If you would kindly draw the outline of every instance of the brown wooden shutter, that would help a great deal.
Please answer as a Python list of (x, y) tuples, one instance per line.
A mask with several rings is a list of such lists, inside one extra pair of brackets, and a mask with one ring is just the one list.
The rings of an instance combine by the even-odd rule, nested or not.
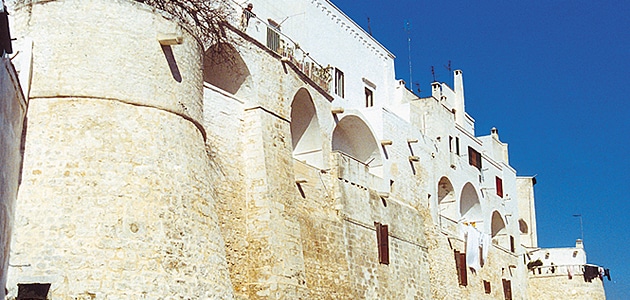
[(488, 281), (484, 280), (483, 282), (484, 286), (484, 290), (486, 294), (490, 294), (491, 292), (491, 283)]
[(504, 296), (505, 300), (512, 300), (511, 282), (510, 280), (502, 279), (503, 284)]
[(481, 170), (482, 166), (481, 155), (478, 151), (474, 150), (472, 147), (468, 147), (469, 164), (477, 168), (477, 169)]
[(496, 178), (496, 191), (498, 196), (502, 198), (503, 198), (503, 190), (502, 179), (498, 177), (494, 177)]
[(389, 264), (388, 233), (388, 226), (379, 223), (375, 223), (376, 227), (377, 241), (378, 247), (379, 263), (384, 264)]
[(467, 272), (466, 259), (466, 255), (465, 253), (461, 253), (455, 249), (454, 253), (458, 278), (459, 285), (466, 286), (467, 286)]

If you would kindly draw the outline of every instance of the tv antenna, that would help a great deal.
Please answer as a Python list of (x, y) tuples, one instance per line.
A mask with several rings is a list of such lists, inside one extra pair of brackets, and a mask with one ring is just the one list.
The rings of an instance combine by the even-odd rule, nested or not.
[(409, 20), (405, 20), (405, 25), (404, 30), (406, 31), (408, 40), (408, 49), (409, 69), (409, 90), (413, 90), (412, 70), (411, 49), (411, 24)]
[(450, 59), (448, 62), (448, 65), (443, 66), (450, 72), (452, 72), (451, 61)]
[(433, 79), (433, 83), (434, 82), (438, 81), (436, 80), (436, 76), (434, 66), (431, 66), (431, 71)]
[(367, 18), (368, 25), (368, 29), (367, 27), (369, 35), (372, 36), (371, 21), (369, 15)]

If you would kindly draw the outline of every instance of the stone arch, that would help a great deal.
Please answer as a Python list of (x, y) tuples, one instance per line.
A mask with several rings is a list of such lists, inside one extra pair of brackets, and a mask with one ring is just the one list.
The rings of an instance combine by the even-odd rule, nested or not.
[(527, 223), (521, 217), (518, 222), (519, 226), (519, 230), (521, 234), (528, 234), (529, 232), (529, 227)]
[(446, 224), (443, 223), (453, 223), (458, 221), (456, 198), (454, 189), (452, 184), (450, 180), (445, 176), (439, 179), (437, 188), (438, 200), (438, 204), (440, 220), (440, 225), (441, 223), (443, 228)]
[(378, 176), (382, 176), (383, 161), (380, 148), (372, 131), (364, 121), (359, 117), (355, 115), (348, 115), (341, 119), (338, 123), (333, 132), (332, 141), (332, 150), (342, 152), (347, 155), (368, 166), (371, 173)]
[(478, 223), (483, 221), (481, 206), (478, 195), (474, 186), (469, 182), (464, 185), (461, 193), (460, 202), (460, 214), (463, 221), (468, 222), (476, 222)]
[(323, 163), (322, 148), (323, 140), (315, 107), (310, 94), (306, 89), (302, 88), (295, 94), (291, 107), (291, 131), (293, 151), (293, 157), (308, 164), (319, 168), (323, 168)]
[(250, 75), (249, 69), (238, 51), (231, 45), (227, 43), (219, 43), (211, 46), (204, 52), (203, 77), (203, 81), (211, 84), (232, 94), (236, 94)]
[(494, 238), (500, 235), (505, 235), (506, 227), (505, 223), (503, 219), (503, 218), (499, 212), (495, 210), (492, 214), (491, 225), (491, 234), (492, 238)]

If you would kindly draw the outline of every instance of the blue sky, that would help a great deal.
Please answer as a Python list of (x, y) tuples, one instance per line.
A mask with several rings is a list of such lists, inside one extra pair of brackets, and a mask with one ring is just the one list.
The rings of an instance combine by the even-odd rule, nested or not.
[(511, 164), (518, 170), (519, 175), (537, 175), (536, 201), (539, 247), (572, 247), (580, 236), (580, 221), (573, 214), (581, 214), (583, 218), (584, 240), (589, 262), (610, 268), (613, 281), (604, 281), (608, 299), (630, 299), (630, 232), (627, 215), (630, 209), (627, 199), (629, 194), (630, 146), (630, 86), (628, 82), (630, 67), (630, 1), (584, 1), (580, 0), (514, 1), (433, 1), (331, 0), (335, 4), (367, 31), (369, 16), (372, 35), (396, 56), (396, 76), (409, 82), (408, 47), (404, 24), (407, 19), (411, 25), (411, 45), (413, 81), (419, 84), (422, 96), (430, 96), (431, 66), (435, 68), (436, 80), (452, 84), (452, 75), (445, 67), (451, 61), (452, 69), (463, 69), (467, 111), (476, 121), (476, 135), (487, 135), (492, 127), (498, 127), (501, 139), (509, 144)]

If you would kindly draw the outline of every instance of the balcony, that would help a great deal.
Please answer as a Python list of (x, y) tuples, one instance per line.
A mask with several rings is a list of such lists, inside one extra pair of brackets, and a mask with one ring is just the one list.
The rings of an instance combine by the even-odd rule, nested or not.
[[(326, 93), (330, 93), (330, 85), (332, 78), (332, 68), (330, 65), (324, 66), (312, 58), (306, 50), (301, 48), (300, 44), (282, 32), (279, 24), (270, 19), (266, 21), (257, 16), (252, 16), (249, 22), (249, 26), (242, 31), (243, 32), (282, 58), (282, 60), (291, 64), (304, 75), (310, 79)], [(264, 26), (263, 30), (257, 30), (258, 26)]]

